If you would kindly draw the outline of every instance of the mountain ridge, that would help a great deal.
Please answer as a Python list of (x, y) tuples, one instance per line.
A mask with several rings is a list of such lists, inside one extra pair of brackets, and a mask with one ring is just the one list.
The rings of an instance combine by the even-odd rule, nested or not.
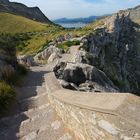
[(4, 12), (13, 14), (25, 17), (35, 21), (46, 23), (53, 24), (42, 12), (38, 7), (28, 7), (25, 5), (21, 3), (15, 2), (11, 2), (8, 0), (0, 0), (0, 12)]
[(85, 23), (86, 24), (91, 23), (97, 19), (101, 17), (102, 16), (88, 16), (90, 17), (85, 18), (87, 17), (83, 18), (85, 17), (75, 18), (61, 18), (53, 20), (54, 23), (80, 23), (78, 22)]

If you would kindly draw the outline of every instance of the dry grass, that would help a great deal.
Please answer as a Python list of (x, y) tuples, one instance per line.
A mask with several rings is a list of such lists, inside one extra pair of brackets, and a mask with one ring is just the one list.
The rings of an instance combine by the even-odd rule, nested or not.
[(47, 25), (48, 26), (50, 25), (40, 23), (26, 18), (19, 16), (7, 13), (0, 13), (0, 33), (21, 33), (28, 32), (43, 31), (47, 29)]

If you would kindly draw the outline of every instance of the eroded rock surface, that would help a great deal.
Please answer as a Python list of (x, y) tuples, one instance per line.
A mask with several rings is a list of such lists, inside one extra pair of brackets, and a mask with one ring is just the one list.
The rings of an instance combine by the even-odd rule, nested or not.
[[(54, 69), (54, 71), (58, 79), (62, 79), (60, 83), (61, 83), (64, 88), (66, 88), (83, 91), (95, 91), (102, 92), (100, 91), (113, 92), (117, 92), (118, 89), (117, 89), (111, 81), (111, 80), (108, 79), (104, 72), (101, 71), (95, 67), (87, 64), (77, 63), (68, 63), (60, 62)], [(64, 82), (65, 81), (67, 82)]]
[(139, 37), (140, 33), (134, 29), (136, 28), (135, 23), (132, 22), (129, 17), (129, 13), (126, 17), (123, 13), (123, 15), (118, 15), (114, 18), (109, 19), (109, 20), (106, 24), (106, 28), (96, 30), (96, 33), (91, 34), (87, 36), (84, 40), (84, 47), (85, 49), (88, 53), (87, 58), (90, 62), (90, 64), (95, 66), (99, 69), (103, 71), (118, 88), (123, 92), (128, 92), (139, 93), (140, 89), (140, 60)]
[(55, 59), (59, 58), (59, 57), (63, 52), (64, 51), (52, 45), (51, 45), (47, 47), (44, 51), (37, 54), (34, 58), (34, 59), (37, 63), (39, 60), (46, 60), (53, 61)]
[(19, 63), (25, 66), (36, 66), (37, 65), (32, 56), (22, 55), (23, 56), (18, 56), (17, 58)]

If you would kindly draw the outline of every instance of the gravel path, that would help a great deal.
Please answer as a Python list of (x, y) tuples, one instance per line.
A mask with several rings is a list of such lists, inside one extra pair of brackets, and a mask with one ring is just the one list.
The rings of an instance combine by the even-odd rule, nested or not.
[(45, 86), (44, 75), (48, 73), (48, 66), (39, 66), (37, 67), (32, 67), (29, 72), (26, 79), (22, 86), (17, 89), (18, 95), (18, 99), (17, 103), (15, 107), (8, 117), (2, 118), (0, 121), (0, 140), (76, 140), (72, 132), (71, 132), (66, 128), (61, 120), (58, 116), (53, 108), (50, 103), (46, 92)]

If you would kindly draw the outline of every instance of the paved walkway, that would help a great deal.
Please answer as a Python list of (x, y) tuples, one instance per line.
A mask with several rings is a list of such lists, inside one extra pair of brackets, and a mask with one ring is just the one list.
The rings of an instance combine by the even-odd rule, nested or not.
[(36, 67), (32, 67), (25, 81), (21, 87), (17, 89), (18, 95), (18, 99), (17, 103), (15, 107), (9, 116), (10, 117), (2, 118), (0, 121), (0, 140), (77, 140), (71, 132), (66, 128), (61, 120), (58, 116), (53, 108), (49, 102), (45, 87), (44, 75), (48, 73), (50, 71), (46, 71), (49, 69), (48, 66), (40, 66)]

